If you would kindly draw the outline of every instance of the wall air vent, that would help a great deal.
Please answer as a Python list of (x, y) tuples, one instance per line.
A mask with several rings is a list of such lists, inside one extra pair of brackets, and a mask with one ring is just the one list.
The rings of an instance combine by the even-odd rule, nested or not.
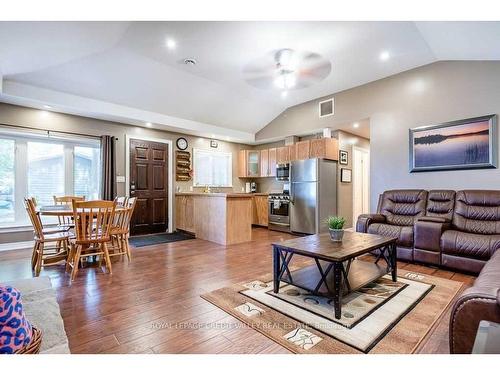
[(331, 98), (326, 100), (319, 102), (319, 117), (325, 117), (330, 116), (334, 114), (334, 98)]

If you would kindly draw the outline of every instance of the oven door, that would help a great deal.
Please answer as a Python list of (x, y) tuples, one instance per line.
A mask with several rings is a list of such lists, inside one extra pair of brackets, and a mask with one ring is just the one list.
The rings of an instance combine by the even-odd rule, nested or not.
[(269, 203), (269, 226), (275, 225), (286, 226), (288, 227), (290, 222), (289, 217), (289, 202), (281, 202), (278, 208), (272, 200)]

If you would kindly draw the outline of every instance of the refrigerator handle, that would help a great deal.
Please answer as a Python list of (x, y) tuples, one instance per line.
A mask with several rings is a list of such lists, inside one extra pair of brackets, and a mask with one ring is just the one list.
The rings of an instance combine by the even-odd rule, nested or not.
[(292, 163), (289, 163), (289, 179), (290, 183), (289, 200), (290, 204), (294, 204), (293, 188), (293, 184), (294, 186), (291, 176), (292, 178)]

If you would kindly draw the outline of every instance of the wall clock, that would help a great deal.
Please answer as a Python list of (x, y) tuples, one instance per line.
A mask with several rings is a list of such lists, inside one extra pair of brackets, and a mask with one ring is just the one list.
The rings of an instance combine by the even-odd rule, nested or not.
[(188, 143), (186, 139), (182, 137), (181, 137), (177, 139), (176, 144), (178, 149), (182, 150), (186, 150), (188, 146)]

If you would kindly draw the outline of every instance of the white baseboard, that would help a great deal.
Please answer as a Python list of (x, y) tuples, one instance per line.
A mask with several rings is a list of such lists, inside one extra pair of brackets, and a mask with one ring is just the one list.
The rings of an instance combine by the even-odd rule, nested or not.
[(5, 251), (13, 250), (32, 249), (34, 245), (34, 241), (21, 241), (23, 242), (18, 242), (6, 243), (0, 244), (0, 252)]

